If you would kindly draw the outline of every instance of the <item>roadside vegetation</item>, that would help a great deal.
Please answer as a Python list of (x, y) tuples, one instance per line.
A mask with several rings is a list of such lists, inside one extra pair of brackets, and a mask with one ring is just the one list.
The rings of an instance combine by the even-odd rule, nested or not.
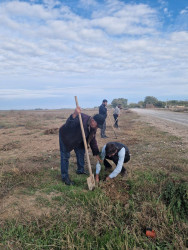
[[(60, 159), (58, 141), (58, 129), (70, 114), (72, 110), (46, 111), (39, 110), (30, 112), (0, 112), (2, 125), (0, 132), (1, 139), (0, 146), (0, 249), (118, 249), (186, 249), (188, 242), (187, 238), (188, 232), (188, 186), (187, 182), (188, 172), (188, 164), (187, 147), (180, 138), (159, 130), (148, 124), (141, 122), (136, 114), (129, 111), (123, 111), (119, 121), (120, 129), (116, 131), (118, 136), (117, 140), (127, 145), (131, 153), (131, 160), (127, 165), (128, 176), (123, 180), (121, 176), (108, 182), (103, 182), (107, 173), (102, 168), (100, 185), (93, 191), (88, 191), (85, 176), (79, 176), (75, 174), (76, 166), (76, 157), (71, 152), (70, 171), (71, 178), (75, 181), (75, 186), (67, 186), (61, 182), (60, 171)], [(100, 149), (108, 141), (115, 141), (113, 132), (108, 121), (107, 123), (107, 134), (110, 138), (102, 140), (97, 136)], [(147, 238), (145, 232), (146, 227), (152, 228), (156, 233), (156, 238)], [(94, 169), (95, 163), (92, 156), (91, 162)], [(90, 114), (97, 111), (89, 111)]]
[(144, 100), (145, 101), (140, 101), (137, 103), (131, 103), (126, 107), (133, 108), (166, 108), (173, 111), (178, 112), (188, 112), (188, 101), (178, 100), (169, 100), (163, 101), (159, 100), (155, 97), (151, 96), (146, 96)]

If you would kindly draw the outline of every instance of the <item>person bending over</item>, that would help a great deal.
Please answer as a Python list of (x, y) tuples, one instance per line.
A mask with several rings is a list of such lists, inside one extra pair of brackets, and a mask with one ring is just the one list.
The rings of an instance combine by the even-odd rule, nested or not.
[(87, 144), (90, 145), (93, 155), (97, 157), (98, 160), (100, 160), (98, 147), (96, 139), (96, 132), (98, 127), (101, 128), (104, 122), (104, 116), (97, 114), (92, 117), (82, 113), (80, 107), (77, 107), (72, 115), (68, 118), (66, 122), (59, 130), (59, 142), (60, 146), (61, 166), (61, 173), (62, 181), (67, 185), (73, 185), (74, 183), (70, 180), (68, 172), (69, 164), (70, 153), (73, 149), (75, 151), (77, 160), (77, 169), (76, 174), (86, 174), (84, 167), (84, 159), (85, 151), (79, 119), (78, 114), (81, 113), (81, 116), (85, 133)]
[(116, 164), (116, 168), (113, 171), (106, 179), (107, 180), (114, 178), (119, 174), (120, 174), (120, 172), (123, 177), (126, 173), (126, 170), (123, 164), (128, 162), (130, 159), (130, 155), (129, 150), (127, 146), (121, 143), (117, 142), (110, 142), (103, 146), (101, 154), (101, 159), (97, 162), (96, 169), (96, 182), (99, 182), (99, 175), (101, 168), (101, 167), (100, 163), (102, 159), (105, 167), (105, 170), (110, 169), (112, 168), (111, 164), (107, 161), (107, 159), (111, 160)]

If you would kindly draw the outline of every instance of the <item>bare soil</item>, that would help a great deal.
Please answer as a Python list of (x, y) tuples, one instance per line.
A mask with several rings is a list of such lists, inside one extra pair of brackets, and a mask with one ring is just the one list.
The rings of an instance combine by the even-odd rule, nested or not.
[(109, 180), (108, 182), (101, 182), (100, 186), (104, 191), (107, 196), (113, 201), (118, 201), (125, 205), (128, 203), (129, 197), (128, 190), (129, 192), (129, 187), (126, 182), (125, 179), (119, 178), (117, 178), (113, 180)]
[[(159, 118), (152, 116), (148, 113), (141, 112), (141, 113), (137, 111), (140, 116), (140, 121), (145, 122), (154, 126), (162, 131), (165, 131), (173, 135), (181, 138), (187, 145), (188, 147), (188, 127), (185, 123), (185, 125), (168, 120), (160, 119), (160, 116)], [(188, 117), (188, 115), (183, 113), (184, 117)], [(151, 112), (153, 111), (151, 110), (150, 110)], [(180, 115), (179, 112), (178, 115)], [(168, 119), (168, 116), (167, 117)], [(187, 119), (188, 121), (188, 118)]]

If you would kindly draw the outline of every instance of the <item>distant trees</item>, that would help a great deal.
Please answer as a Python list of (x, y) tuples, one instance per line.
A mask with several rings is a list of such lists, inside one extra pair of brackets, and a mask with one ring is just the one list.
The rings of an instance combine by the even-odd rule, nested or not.
[(171, 106), (183, 106), (188, 107), (188, 101), (183, 101), (171, 100), (167, 102), (168, 106), (170, 105)]
[(128, 100), (124, 98), (116, 98), (118, 99), (113, 99), (113, 101), (111, 103), (112, 107), (114, 107), (114, 108), (119, 104), (120, 104), (122, 108), (126, 108), (127, 106), (127, 104)]
[(145, 101), (140, 101), (137, 103), (131, 103), (127, 106), (130, 108), (141, 108), (145, 107), (144, 102)]
[(131, 103), (127, 106), (130, 108), (140, 108), (140, 105), (137, 103)]
[(188, 101), (169, 100), (166, 102), (158, 100), (156, 97), (152, 96), (146, 96), (144, 99), (144, 101), (140, 101), (137, 103), (130, 103), (129, 105), (127, 104), (128, 100), (129, 99), (121, 98), (113, 99), (112, 104), (111, 102), (112, 107), (116, 107), (119, 103), (122, 107), (123, 108), (128, 108), (126, 107), (133, 108), (145, 108), (147, 104), (148, 107), (165, 108), (166, 106), (170, 107), (171, 106), (183, 106), (188, 107)]
[(154, 107), (163, 108), (164, 108), (166, 103), (162, 101), (159, 101), (156, 97), (150, 96), (146, 96), (144, 100), (144, 107), (146, 107), (146, 104), (153, 104)]
[(138, 104), (140, 108), (143, 108), (144, 106), (144, 101), (139, 101)]
[(144, 100), (144, 106), (146, 106), (146, 104), (153, 104), (155, 106), (158, 101), (158, 99), (152, 96), (146, 96)]
[(157, 103), (156, 101), (155, 107), (160, 108), (164, 108), (166, 105), (166, 103), (162, 101), (158, 101)]

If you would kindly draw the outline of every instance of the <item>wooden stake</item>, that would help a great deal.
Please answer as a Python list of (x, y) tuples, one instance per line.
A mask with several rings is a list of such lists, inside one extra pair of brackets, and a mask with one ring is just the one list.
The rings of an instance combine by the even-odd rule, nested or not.
[[(87, 182), (89, 190), (93, 190), (95, 187), (95, 180), (94, 175), (93, 175), (91, 166), (89, 156), (87, 144), (84, 130), (81, 114), (79, 112), (79, 118), (80, 124), (82, 135), (83, 140), (86, 154), (88, 167), (89, 172), (90, 176), (87, 178)], [(77, 97), (76, 95), (75, 98), (76, 106), (79, 107)]]

